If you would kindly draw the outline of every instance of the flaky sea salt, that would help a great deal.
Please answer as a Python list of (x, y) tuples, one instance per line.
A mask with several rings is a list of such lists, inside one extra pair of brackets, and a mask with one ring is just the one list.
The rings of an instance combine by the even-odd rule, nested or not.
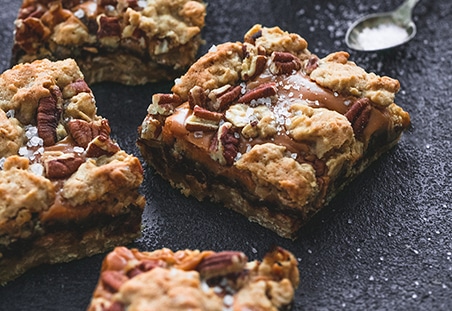
[(36, 175), (42, 176), (44, 172), (44, 166), (42, 164), (36, 163), (34, 163), (30, 165), (29, 170), (35, 174)]
[(212, 45), (208, 51), (211, 52), (216, 52), (217, 50), (217, 49), (216, 45)]
[(12, 110), (8, 110), (6, 113), (7, 118), (14, 118), (15, 116), (15, 110), (11, 109)]
[(376, 26), (378, 27), (365, 28), (361, 31), (357, 37), (357, 41), (361, 47), (367, 50), (375, 50), (388, 48), (396, 45), (404, 41), (408, 36), (407, 31), (403, 28), (399, 26), (394, 24), (389, 23)]
[(84, 152), (84, 148), (83, 147), (75, 146), (73, 149), (74, 152), (80, 154)]

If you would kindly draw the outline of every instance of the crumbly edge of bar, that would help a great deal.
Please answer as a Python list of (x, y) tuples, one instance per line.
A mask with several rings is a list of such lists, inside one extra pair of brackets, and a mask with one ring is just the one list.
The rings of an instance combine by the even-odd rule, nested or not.
[(116, 217), (111, 217), (111, 221), (106, 222), (105, 225), (93, 224), (89, 227), (79, 231), (67, 229), (64, 224), (60, 227), (44, 234), (29, 242), (29, 248), (22, 253), (19, 257), (0, 258), (0, 285), (4, 285), (12, 281), (25, 273), (30, 269), (43, 264), (55, 264), (73, 261), (105, 252), (110, 250), (119, 245), (126, 245), (132, 242), (141, 235), (141, 218), (142, 208), (134, 206), (128, 206), (129, 214)]
[[(80, 65), (88, 83), (109, 81), (132, 85), (173, 79), (184, 71), (194, 62), (198, 49), (204, 42), (201, 37), (201, 31), (204, 26), (205, 4), (201, 1), (192, 1), (180, 0), (169, 2), (161, 0), (143, 7), (139, 4), (135, 6), (132, 2), (119, 2), (113, 5), (107, 4), (97, 4), (101, 10), (96, 13), (88, 12), (84, 2), (75, 7), (66, 7), (67, 3), (63, 4), (57, 1), (45, 5), (38, 1), (30, 0), (23, 3), (16, 20), (15, 43), (13, 48), (11, 61), (12, 65), (45, 58), (56, 60), (74, 57)], [(120, 67), (131, 65), (127, 71)], [(97, 30), (93, 31), (94, 23)]]
[(179, 190), (184, 196), (194, 196), (199, 202), (206, 201), (219, 203), (223, 206), (245, 216), (250, 222), (255, 222), (264, 227), (273, 231), (282, 237), (295, 240), (299, 237), (299, 230), (305, 224), (323, 208), (327, 206), (342, 190), (383, 154), (397, 144), (399, 138), (387, 145), (383, 146), (366, 158), (362, 158), (358, 164), (345, 174), (348, 178), (341, 178), (333, 182), (327, 190), (321, 205), (313, 206), (306, 206), (300, 211), (293, 211), (288, 205), (283, 209), (276, 209), (274, 202), (260, 201), (256, 198), (254, 193), (246, 192), (247, 187), (239, 180), (235, 180), (234, 183), (225, 183), (226, 177), (217, 172), (212, 172), (208, 166), (203, 166), (202, 162), (186, 156), (191, 152), (188, 150), (175, 152), (171, 145), (150, 145), (144, 140), (138, 140), (138, 146), (145, 161), (153, 168), (155, 172), (170, 183), (172, 187)]
[[(280, 310), (291, 310), (294, 294), (299, 282), (298, 263), (292, 253), (276, 245), (260, 260), (249, 261), (248, 257), (242, 252), (233, 250), (215, 251), (206, 250), (204, 251), (187, 249), (175, 251), (165, 248), (147, 252), (142, 252), (124, 247), (117, 247), (104, 258), (98, 282), (88, 310), (107, 310), (113, 307), (120, 310), (142, 306), (155, 310), (185, 310), (188, 304), (194, 309), (211, 310), (219, 310), (233, 306), (239, 309)], [(176, 292), (179, 299), (173, 300)]]

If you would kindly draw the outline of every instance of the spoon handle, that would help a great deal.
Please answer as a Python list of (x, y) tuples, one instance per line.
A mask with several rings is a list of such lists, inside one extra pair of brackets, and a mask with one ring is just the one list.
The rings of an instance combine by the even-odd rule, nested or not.
[(414, 8), (416, 5), (420, 0), (407, 0), (399, 6), (394, 13), (394, 18), (399, 21), (402, 25), (408, 24), (411, 20), (412, 12)]

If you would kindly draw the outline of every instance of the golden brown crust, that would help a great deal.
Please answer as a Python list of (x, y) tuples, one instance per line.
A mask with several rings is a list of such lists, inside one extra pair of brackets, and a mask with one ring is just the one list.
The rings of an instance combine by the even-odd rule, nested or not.
[(194, 60), (199, 47), (202, 43), (200, 33), (204, 25), (204, 18), (206, 13), (205, 4), (197, 0), (188, 0), (126, 1), (122, 0), (106, 1), (95, 0), (67, 1), (23, 0), (16, 22), (15, 41), (13, 52), (14, 63), (22, 63), (44, 58), (55, 60), (70, 58), (76, 59), (88, 83), (104, 81), (113, 81), (131, 85), (171, 79), (181, 74)]
[(249, 261), (244, 253), (233, 251), (224, 251), (220, 252), (191, 250), (182, 250), (174, 252), (168, 249), (162, 249), (149, 252), (140, 252), (135, 249), (130, 250), (124, 247), (116, 247), (104, 260), (98, 283), (88, 309), (99, 311), (114, 308), (118, 310), (201, 310), (218, 311), (227, 309), (236, 310), (287, 310), (291, 305), (299, 280), (298, 263), (290, 252), (278, 247), (267, 254), (262, 261)]
[[(5, 283), (30, 268), (42, 263), (52, 263), (71, 260), (107, 250), (113, 246), (112, 242), (128, 243), (140, 233), (141, 214), (145, 199), (137, 191), (144, 177), (141, 165), (137, 158), (124, 152), (110, 137), (110, 128), (107, 120), (97, 115), (94, 97), (74, 60), (68, 59), (63, 61), (38, 60), (32, 63), (18, 65), (0, 75), (0, 129), (2, 146), (9, 147), (0, 149), (0, 259), (0, 283)], [(86, 250), (78, 244), (76, 234), (85, 235)], [(117, 229), (126, 223), (125, 229)], [(69, 241), (75, 245), (65, 245)]]
[(397, 80), (367, 72), (349, 60), (348, 52), (335, 52), (321, 59), (307, 51), (307, 42), (298, 35), (285, 32), (278, 27), (268, 28), (256, 25), (245, 35), (244, 43), (225, 43), (213, 48), (196, 62), (172, 87), (173, 94), (156, 94), (140, 129), (139, 145), (144, 158), (165, 178), (187, 195), (219, 202), (285, 237), (295, 237), (300, 226), (325, 205), (348, 183), (384, 152), (396, 144), (403, 130), (409, 126), (410, 115), (392, 101), (400, 86)]

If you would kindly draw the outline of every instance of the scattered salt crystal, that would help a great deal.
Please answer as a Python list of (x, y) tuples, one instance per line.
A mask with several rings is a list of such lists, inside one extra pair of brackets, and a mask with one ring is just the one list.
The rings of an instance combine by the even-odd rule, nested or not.
[(43, 144), (43, 139), (37, 136), (32, 136), (27, 143), (28, 148), (29, 147), (33, 147), (42, 146)]
[(77, 19), (82, 19), (85, 15), (84, 10), (80, 9), (77, 10), (73, 13), (75, 17), (79, 18)]
[(297, 153), (291, 153), (290, 157), (295, 160), (297, 157), (298, 156)]
[(23, 146), (19, 148), (18, 154), (22, 156), (27, 156), (29, 154), (29, 150), (28, 149), (26, 146)]
[(371, 275), (369, 278), (369, 281), (374, 281), (375, 280), (374, 276)]
[(8, 110), (6, 113), (7, 118), (14, 118), (15, 116), (15, 110), (11, 109), (12, 110)]
[(181, 78), (177, 78), (174, 80), (174, 84), (177, 85), (181, 83)]
[(5, 163), (6, 159), (7, 158), (4, 157), (0, 158), (0, 169), (3, 169), (4, 161)]
[(42, 176), (44, 172), (44, 166), (42, 164), (36, 163), (32, 163), (29, 168), (31, 172), (35, 174), (36, 175)]
[(345, 106), (349, 106), (351, 102), (350, 100), (345, 100), (344, 103)]
[(255, 255), (257, 253), (257, 249), (253, 247), (252, 246), (251, 250)]
[(216, 45), (212, 45), (208, 51), (211, 52), (216, 52), (217, 50), (217, 49)]
[(232, 305), (234, 301), (234, 297), (231, 295), (225, 295), (223, 299), (223, 303), (228, 306), (231, 306)]
[(221, 287), (217, 286), (216, 285), (213, 289), (213, 290), (216, 294), (220, 294), (223, 290)]
[(201, 283), (201, 288), (204, 292), (208, 292), (210, 289), (209, 285), (206, 283), (207, 282), (203, 280)]
[(416, 299), (418, 297), (417, 294), (414, 293), (412, 296), (413, 299)]
[(84, 152), (84, 148), (83, 147), (75, 146), (73, 149), (74, 152), (80, 154)]
[(195, 138), (202, 138), (203, 136), (203, 131), (196, 131), (193, 133), (194, 137)]
[(38, 130), (36, 126), (26, 126), (25, 129), (25, 134), (28, 139), (31, 139), (33, 137), (38, 136)]

